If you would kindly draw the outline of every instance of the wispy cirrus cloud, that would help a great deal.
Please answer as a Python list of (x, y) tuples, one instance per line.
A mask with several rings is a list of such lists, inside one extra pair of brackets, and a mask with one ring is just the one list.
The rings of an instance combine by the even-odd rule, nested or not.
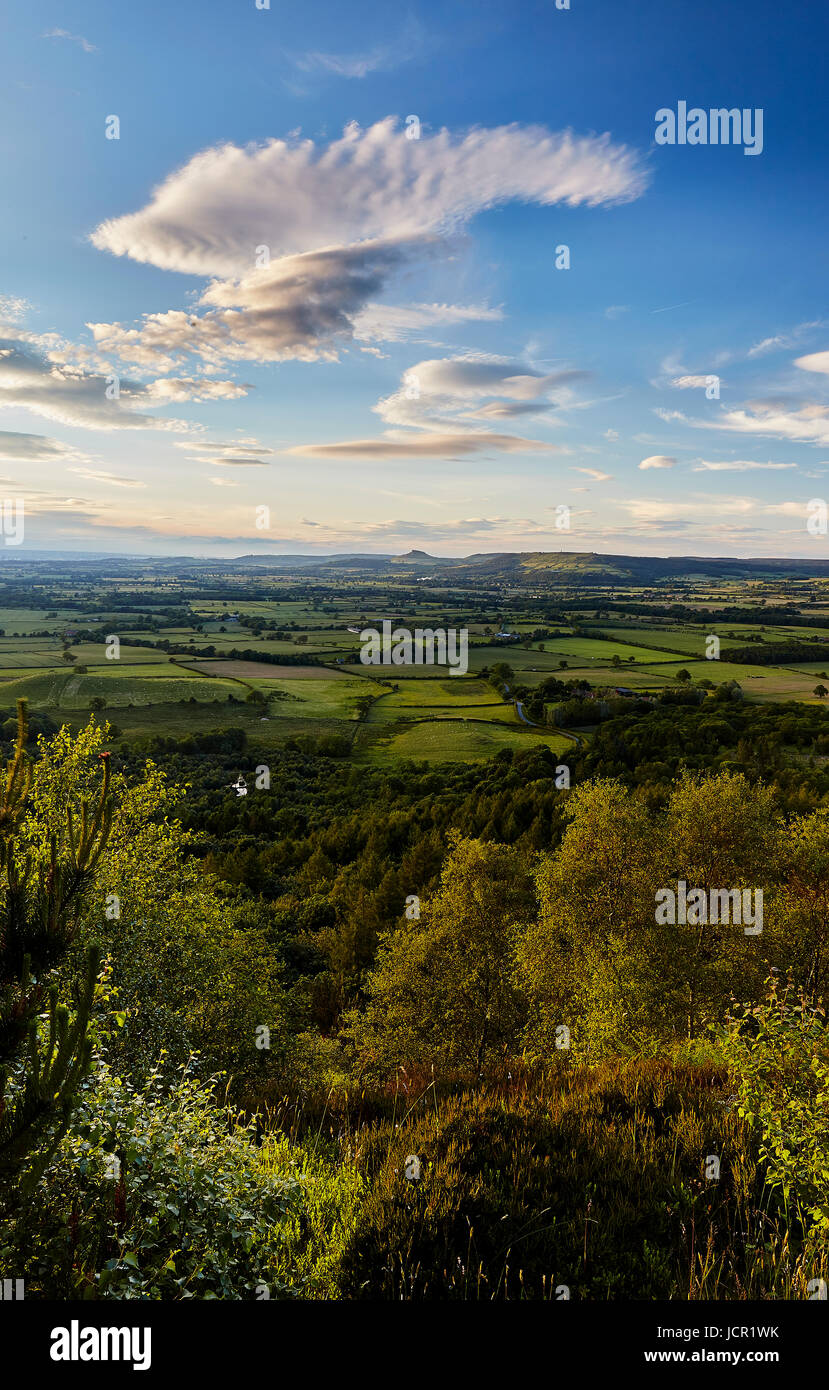
[(104, 470), (96, 469), (84, 466), (71, 466), (68, 471), (78, 474), (87, 480), (111, 486), (126, 488), (146, 488), (146, 483), (140, 480), (129, 478)]
[(183, 441), (174, 441), (176, 447), (186, 450), (194, 461), (208, 463), (213, 466), (232, 467), (263, 467), (269, 465), (273, 450), (260, 444), (256, 439), (244, 437), (234, 442), (226, 443), (208, 441), (197, 437)]
[(297, 69), (305, 73), (321, 73), (348, 79), (361, 79), (374, 72), (390, 71), (422, 55), (427, 44), (426, 34), (411, 14), (407, 19), (402, 31), (397, 37), (381, 42), (362, 52), (337, 53), (314, 50), (292, 55), (292, 60)]
[(785, 399), (771, 398), (749, 402), (743, 408), (723, 411), (710, 420), (689, 417), (680, 412), (655, 411), (664, 420), (676, 420), (695, 428), (772, 438), (807, 444), (829, 445), (829, 406), (815, 402), (792, 402)]
[(607, 473), (600, 470), (584, 467), (574, 467), (570, 471), (575, 471), (587, 476), (594, 482), (604, 482), (612, 480), (613, 475)]
[(53, 38), (64, 39), (76, 43), (87, 53), (94, 53), (98, 51), (97, 47), (91, 43), (83, 36), (74, 34), (64, 29), (58, 28), (54, 28), (45, 32), (41, 37), (46, 38)]
[(693, 389), (705, 389), (710, 383), (711, 378), (710, 375), (694, 374), (686, 374), (672, 379), (670, 384), (673, 388), (682, 390)]
[(465, 305), (416, 303), (408, 305), (371, 304), (358, 313), (353, 320), (354, 337), (358, 342), (375, 340), (388, 343), (407, 339), (430, 328), (469, 322), (500, 322), (503, 318), (503, 309), (482, 304)]
[(765, 470), (776, 471), (793, 469), (798, 466), (793, 463), (762, 462), (747, 460), (736, 460), (712, 461), (700, 459), (693, 467), (694, 472), (734, 472), (761, 471)]
[(752, 359), (795, 347), (799, 343), (810, 336), (816, 330), (824, 326), (823, 320), (818, 319), (801, 323), (786, 331), (773, 334), (766, 337), (753, 344), (746, 354), (748, 359)]

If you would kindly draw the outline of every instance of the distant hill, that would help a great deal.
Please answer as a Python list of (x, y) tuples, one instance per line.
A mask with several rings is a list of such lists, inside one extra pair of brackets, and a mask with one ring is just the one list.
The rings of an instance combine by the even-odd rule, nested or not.
[(434, 557), (418, 549), (401, 556), (334, 556), (316, 562), (315, 571), (322, 573), (346, 569), (354, 571), (362, 568), (377, 575), (399, 573), (401, 569), (440, 571), (442, 580), (454, 575), (459, 579), (487, 579), (514, 583), (562, 585), (575, 583), (604, 585), (608, 584), (649, 585), (662, 581), (718, 579), (778, 579), (782, 576), (829, 578), (829, 559), (738, 559), (727, 557), (643, 557), (585, 552), (554, 551), (478, 553), (463, 557)]
[(186, 570), (233, 573), (246, 570), (286, 575), (294, 571), (311, 576), (407, 580), (419, 582), (486, 584), (555, 589), (571, 586), (651, 586), (657, 583), (732, 579), (779, 580), (788, 576), (802, 580), (829, 578), (829, 559), (748, 558), (683, 556), (659, 557), (566, 551), (492, 552), (453, 557), (435, 556), (417, 547), (402, 555), (367, 553), (318, 554), (254, 553), (229, 558), (206, 556), (119, 556), (81, 552), (18, 551), (0, 548), (0, 558), (10, 568), (24, 573), (33, 568), (61, 572), (78, 567), (128, 575), (149, 569), (169, 573)]
[(414, 549), (402, 556), (392, 557), (391, 563), (397, 565), (421, 565), (429, 567), (444, 566), (456, 566), (463, 562), (456, 559), (444, 557), (435, 557), (422, 550)]

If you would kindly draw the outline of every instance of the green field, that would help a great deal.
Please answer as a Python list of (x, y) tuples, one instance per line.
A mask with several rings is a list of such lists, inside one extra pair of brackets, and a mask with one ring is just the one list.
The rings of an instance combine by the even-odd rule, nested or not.
[(10, 707), (21, 696), (30, 701), (33, 707), (53, 710), (86, 709), (93, 698), (104, 697), (108, 708), (135, 705), (169, 704), (184, 701), (210, 702), (227, 701), (229, 694), (240, 698), (240, 689), (237, 684), (226, 681), (192, 677), (170, 680), (166, 666), (164, 676), (150, 677), (111, 673), (82, 675), (60, 672), (33, 675), (0, 683), (0, 702)]
[(357, 700), (380, 692), (375, 683), (354, 678), (343, 678), (283, 680), (273, 681), (256, 680), (248, 682), (267, 695), (273, 693), (277, 698), (270, 700), (267, 707), (267, 716), (274, 719), (293, 718), (317, 720), (329, 718), (342, 719), (354, 719), (357, 714)]
[(461, 707), (491, 707), (502, 712), (509, 709), (487, 682), (473, 678), (463, 677), (454, 678), (448, 677), (442, 680), (426, 679), (415, 681), (400, 681), (397, 690), (384, 692), (374, 704), (368, 718), (370, 722), (409, 715), (422, 717), (424, 711), (455, 712)]
[(505, 748), (518, 752), (543, 743), (558, 755), (573, 752), (573, 741), (554, 733), (537, 734), (519, 727), (512, 728), (474, 719), (453, 721), (422, 721), (391, 735), (387, 739), (369, 742), (358, 740), (356, 755), (359, 760), (381, 764), (407, 759), (430, 762), (457, 761), (471, 761), (491, 756)]
[[(115, 723), (120, 733), (113, 741), (115, 748), (124, 740), (152, 738), (158, 736), (178, 739), (230, 729), (242, 729), (258, 749), (281, 748), (292, 735), (312, 733), (315, 737), (332, 732), (352, 732), (354, 727), (342, 722), (327, 720), (313, 724), (306, 720), (275, 720), (262, 715), (260, 711), (244, 704), (214, 706), (208, 703), (184, 704), (153, 703), (108, 709), (96, 718), (101, 722)], [(80, 709), (60, 709), (60, 721), (76, 730), (88, 721), (88, 712)]]
[[(653, 649), (646, 646), (640, 646), (631, 640), (606, 641), (599, 639), (580, 637), (567, 637), (553, 640), (546, 640), (541, 644), (545, 653), (570, 659), (574, 665), (579, 662), (586, 664), (606, 664), (617, 654), (625, 664), (632, 658), (637, 662), (651, 662), (656, 659)], [(671, 650), (665, 653), (665, 660), (670, 660)], [(664, 645), (670, 649), (670, 642), (666, 641)], [(541, 656), (541, 652), (536, 652), (535, 655)]]
[(816, 701), (813, 691), (818, 682), (813, 670), (767, 666), (740, 665), (717, 661), (687, 662), (670, 667), (654, 667), (654, 672), (666, 677), (675, 676), (678, 671), (684, 669), (688, 671), (693, 681), (710, 680), (716, 685), (733, 680), (739, 683), (746, 699), (760, 701), (795, 699), (811, 703)]
[[(705, 638), (715, 632), (725, 647), (745, 645), (754, 634), (766, 643), (818, 639), (829, 630), (799, 624), (794, 604), (786, 627), (764, 623), (779, 603), (791, 603), (791, 584), (756, 586), (698, 578), (645, 593), (654, 619), (642, 616), (642, 593), (634, 586), (600, 587), (586, 604), (577, 580), (553, 601), (502, 583), (474, 593), (446, 588), (415, 590), (405, 573), (379, 584), (343, 579), (331, 584), (287, 575), (276, 580), (256, 574), (203, 575), (194, 584), (186, 575), (155, 575), (150, 568), (134, 580), (127, 600), (119, 583), (78, 577), (74, 584), (44, 578), (31, 609), (19, 606), (17, 586), (12, 601), (0, 611), (0, 706), (9, 714), (20, 696), (55, 721), (84, 722), (92, 701), (103, 702), (123, 737), (190, 734), (241, 726), (257, 744), (276, 747), (301, 734), (316, 740), (334, 733), (357, 760), (390, 762), (406, 758), (455, 761), (477, 760), (505, 748), (520, 750), (546, 742), (556, 750), (574, 747), (563, 734), (526, 724), (517, 716), (515, 698), (527, 706), (542, 681), (585, 682), (605, 699), (619, 687), (658, 696), (685, 668), (695, 683), (737, 681), (750, 704), (794, 700), (811, 704), (829, 657), (789, 668), (704, 661)], [(469, 635), (469, 672), (459, 677), (431, 666), (370, 666), (342, 661), (359, 648), (359, 629), (380, 626), (387, 617), (397, 626), (465, 629)], [(511, 669), (506, 700), (487, 676), (500, 663)], [(809, 617), (826, 619), (829, 603), (819, 604), (809, 585)], [(106, 637), (114, 633), (122, 639), (118, 661), (107, 658)], [(503, 630), (523, 634), (521, 643), (494, 642), (491, 635)], [(745, 617), (756, 612), (756, 621), (723, 621), (723, 608)], [(265, 704), (247, 701), (256, 692)]]
[(790, 641), (812, 641), (829, 636), (829, 630), (820, 628), (785, 626), (764, 627), (755, 624), (713, 623), (707, 627), (689, 628), (683, 631), (664, 627), (616, 628), (603, 624), (597, 624), (597, 630), (616, 636), (621, 640), (643, 646), (697, 655), (701, 658), (705, 657), (706, 638), (711, 634), (719, 636), (722, 647), (736, 647), (748, 645), (751, 639), (758, 637), (765, 643), (780, 643)]

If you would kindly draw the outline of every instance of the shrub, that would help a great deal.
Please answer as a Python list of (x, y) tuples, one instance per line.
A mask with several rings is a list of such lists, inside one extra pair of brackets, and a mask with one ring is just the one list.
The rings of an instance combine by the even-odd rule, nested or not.
[(760, 1159), (764, 1162), (767, 1185), (781, 1196), (785, 1209), (813, 1242), (825, 1241), (829, 1233), (829, 1042), (823, 1009), (778, 993), (778, 985), (773, 980), (766, 1001), (738, 1012), (725, 1038), (725, 1053), (737, 1076), (737, 1110), (758, 1132)]
[(101, 1064), (95, 1077), (88, 1082), (70, 1130), (39, 1188), (37, 1225), (21, 1217), (0, 1257), (3, 1267), (23, 1272), (28, 1298), (221, 1299), (314, 1297), (328, 1289), (330, 1267), (353, 1221), (360, 1185), (352, 1168), (338, 1170), (277, 1135), (257, 1145), (256, 1125), (218, 1106), (214, 1086), (194, 1080), (186, 1067), (171, 1088), (156, 1071), (139, 1091)]
[[(710, 1233), (715, 1247), (733, 1239), (731, 1215), (735, 1191), (756, 1180), (745, 1149), (743, 1121), (717, 1103), (727, 1074), (711, 1066), (651, 1061), (574, 1071), (564, 1066), (547, 1080), (531, 1079), (506, 1094), (494, 1088), (438, 1101), (430, 1091), (407, 1119), (373, 1125), (360, 1145), (360, 1167), (372, 1184), (340, 1263), (340, 1284), (345, 1297), (401, 1299), (556, 1299), (563, 1284), (573, 1299), (658, 1299), (686, 1296), (695, 1243), (705, 1245)], [(713, 1151), (722, 1157), (720, 1182), (704, 1181), (705, 1157)], [(410, 1153), (421, 1159), (421, 1181), (407, 1181), (403, 1169)]]

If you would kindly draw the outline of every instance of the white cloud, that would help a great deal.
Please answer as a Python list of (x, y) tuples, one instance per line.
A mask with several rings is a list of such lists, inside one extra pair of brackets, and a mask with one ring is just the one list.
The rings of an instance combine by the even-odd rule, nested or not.
[(589, 477), (596, 482), (603, 482), (611, 480), (613, 475), (607, 473), (600, 470), (582, 467), (573, 467), (572, 471), (576, 471)]
[(670, 382), (671, 386), (677, 389), (705, 389), (709, 384), (710, 378), (705, 375), (697, 375), (689, 374), (675, 378)]
[(829, 374), (829, 351), (826, 350), (802, 356), (796, 359), (794, 365), (804, 370), (824, 374)]
[(295, 59), (297, 66), (303, 71), (321, 70), (347, 78), (363, 78), (371, 72), (395, 65), (390, 51), (379, 48), (364, 54), (341, 55), (310, 52)]
[(693, 471), (699, 472), (708, 471), (730, 471), (783, 470), (796, 468), (797, 465), (790, 463), (758, 462), (746, 460), (710, 461), (700, 459), (698, 463), (694, 466)]
[(353, 322), (354, 338), (359, 341), (379, 340), (386, 342), (401, 341), (427, 328), (466, 322), (497, 322), (503, 320), (503, 310), (483, 305), (417, 304), (403, 305), (371, 304), (354, 316)]
[(193, 461), (205, 462), (218, 466), (245, 467), (261, 467), (269, 465), (270, 459), (262, 456), (273, 454), (271, 449), (261, 445), (254, 439), (245, 437), (235, 442), (223, 443), (194, 439), (183, 441), (175, 441), (176, 447), (187, 450)]
[(476, 398), (497, 395), (520, 401), (536, 403), (553, 399), (553, 393), (575, 381), (586, 379), (589, 373), (576, 369), (565, 369), (545, 375), (522, 363), (499, 357), (468, 354), (464, 356), (423, 360), (408, 370), (406, 376), (409, 382), (416, 379), (422, 395)]
[(117, 354), (126, 362), (173, 371), (188, 354), (196, 354), (213, 367), (229, 361), (336, 360), (341, 344), (354, 338), (354, 321), (382, 288), (392, 271), (402, 266), (413, 250), (411, 243), (371, 242), (287, 256), (235, 279), (213, 279), (199, 299), (202, 315), (176, 310), (146, 315), (138, 330), (115, 323), (88, 324), (101, 351)]
[[(301, 525), (312, 529), (315, 543), (343, 547), (362, 539), (395, 547), (399, 543), (411, 545), (447, 542), (453, 546), (452, 554), (463, 553), (463, 548), (481, 542), (489, 546), (496, 545), (500, 548), (520, 548), (523, 539), (556, 538), (560, 545), (561, 535), (552, 526), (528, 518), (478, 517), (425, 522), (414, 518), (392, 518), (369, 522), (344, 520), (335, 525), (302, 518)], [(294, 535), (301, 539), (301, 532)]]
[(0, 459), (4, 460), (37, 463), (59, 462), (79, 457), (77, 450), (61, 441), (46, 436), (8, 431), (0, 431)]
[(21, 322), (32, 307), (28, 301), (21, 297), (0, 295), (0, 332), (5, 332), (11, 325), (15, 325)]
[(189, 428), (183, 421), (150, 416), (139, 412), (139, 406), (155, 404), (144, 386), (128, 380), (120, 380), (120, 396), (108, 399), (106, 377), (88, 374), (77, 368), (63, 367), (53, 363), (22, 336), (16, 339), (0, 337), (0, 408), (17, 408), (70, 425), (96, 430), (140, 429), (185, 430)]
[(762, 400), (747, 403), (744, 409), (723, 412), (712, 421), (688, 420), (689, 424), (696, 428), (716, 429), (736, 433), (784, 439), (798, 442), (829, 445), (829, 407), (816, 403), (799, 403), (793, 409), (787, 401), (775, 400)]
[(160, 378), (146, 384), (144, 389), (148, 403), (164, 404), (174, 402), (221, 400), (231, 400), (246, 396), (249, 388), (227, 380), (221, 381), (204, 378)]
[[(162, 268), (210, 278), (196, 315), (177, 310), (147, 316), (137, 330), (118, 324), (91, 325), (100, 348), (121, 353), (125, 361), (150, 363), (158, 352), (165, 370), (191, 351), (214, 365), (223, 360), (331, 359), (356, 333), (376, 337), (386, 316), (392, 335), (401, 334), (406, 311), (374, 307), (391, 276), (414, 261), (444, 251), (446, 240), (478, 213), (512, 200), (544, 205), (611, 205), (638, 197), (648, 181), (638, 154), (603, 137), (583, 137), (514, 125), (453, 136), (446, 130), (411, 141), (391, 116), (363, 131), (354, 124), (323, 150), (308, 140), (276, 140), (243, 148), (228, 144), (203, 151), (166, 179), (142, 210), (102, 223), (91, 235), (96, 247)], [(257, 261), (261, 246), (268, 246), (269, 265)]]
[(79, 44), (85, 52), (89, 53), (98, 52), (96, 46), (92, 44), (84, 37), (79, 35), (75, 35), (66, 30), (59, 28), (54, 28), (44, 33), (41, 37), (46, 38), (62, 38), (70, 41)]
[(302, 445), (287, 450), (291, 455), (321, 457), (359, 457), (369, 460), (427, 457), (446, 459), (466, 457), (491, 451), (503, 453), (526, 452), (558, 452), (557, 447), (541, 441), (483, 431), (473, 433), (437, 434), (423, 431), (406, 436), (398, 436)]
[(503, 453), (525, 452), (534, 453), (564, 452), (561, 447), (540, 440), (491, 431), (484, 427), (489, 421), (540, 414), (572, 398), (572, 384), (588, 374), (571, 368), (544, 375), (522, 363), (499, 357), (468, 354), (460, 357), (419, 361), (404, 374), (399, 390), (382, 399), (372, 408), (390, 427), (380, 439), (362, 439), (298, 446), (288, 452), (323, 457), (362, 457), (370, 459), (416, 457), (464, 457), (493, 451)]
[(641, 461), (638, 466), (640, 470), (663, 469), (668, 469), (673, 468), (676, 464), (677, 460), (673, 457), (662, 455), (654, 455), (646, 458)]
[(696, 519), (703, 521), (719, 514), (741, 515), (754, 511), (758, 505), (754, 499), (743, 497), (722, 497), (711, 494), (699, 494), (694, 499), (680, 500), (653, 498), (631, 498), (617, 499), (617, 504), (625, 511), (642, 521), (652, 522), (675, 521), (679, 519)]
[(762, 509), (767, 513), (800, 518), (806, 516), (808, 511), (808, 504), (805, 502), (791, 501), (786, 501), (779, 503), (769, 504)]
[(422, 428), (449, 421), (456, 423), (541, 414), (570, 403), (574, 400), (573, 385), (589, 377), (587, 372), (571, 368), (544, 375), (523, 363), (490, 355), (468, 354), (464, 356), (424, 360), (413, 365), (404, 375), (399, 389), (372, 408), (388, 423)]
[(69, 468), (69, 471), (77, 474), (88, 480), (103, 483), (108, 485), (126, 488), (146, 488), (146, 483), (139, 480), (124, 477), (107, 471), (99, 470), (83, 466), (74, 466)]
[(102, 223), (91, 236), (94, 244), (115, 254), (189, 274), (226, 277), (244, 276), (253, 264), (256, 245), (269, 243), (272, 256), (298, 254), (380, 238), (397, 242), (442, 233), (462, 225), (478, 212), (511, 201), (593, 206), (628, 201), (642, 193), (647, 182), (639, 156), (605, 137), (580, 137), (519, 125), (473, 130), (458, 139), (445, 130), (417, 141), (408, 139), (391, 116), (365, 130), (353, 125), (321, 152), (308, 139), (291, 143), (277, 139), (244, 148), (229, 144), (204, 150), (157, 188), (149, 204), (139, 212)]
[(754, 345), (749, 349), (747, 356), (750, 358), (763, 355), (778, 349), (791, 346), (790, 340), (783, 335), (773, 335), (765, 338)]
[(789, 331), (768, 336), (752, 346), (745, 355), (750, 359), (776, 351), (792, 348), (815, 330), (823, 327), (822, 319), (800, 323)]
[(310, 73), (322, 72), (349, 79), (361, 79), (373, 72), (391, 70), (419, 56), (424, 47), (424, 34), (420, 26), (412, 16), (408, 16), (401, 34), (392, 40), (377, 44), (371, 49), (362, 53), (341, 54), (311, 51), (292, 57), (296, 67), (301, 71)]
[(269, 460), (248, 456), (230, 455), (226, 455), (221, 457), (214, 457), (211, 461), (215, 466), (238, 467), (261, 467), (269, 465)]

